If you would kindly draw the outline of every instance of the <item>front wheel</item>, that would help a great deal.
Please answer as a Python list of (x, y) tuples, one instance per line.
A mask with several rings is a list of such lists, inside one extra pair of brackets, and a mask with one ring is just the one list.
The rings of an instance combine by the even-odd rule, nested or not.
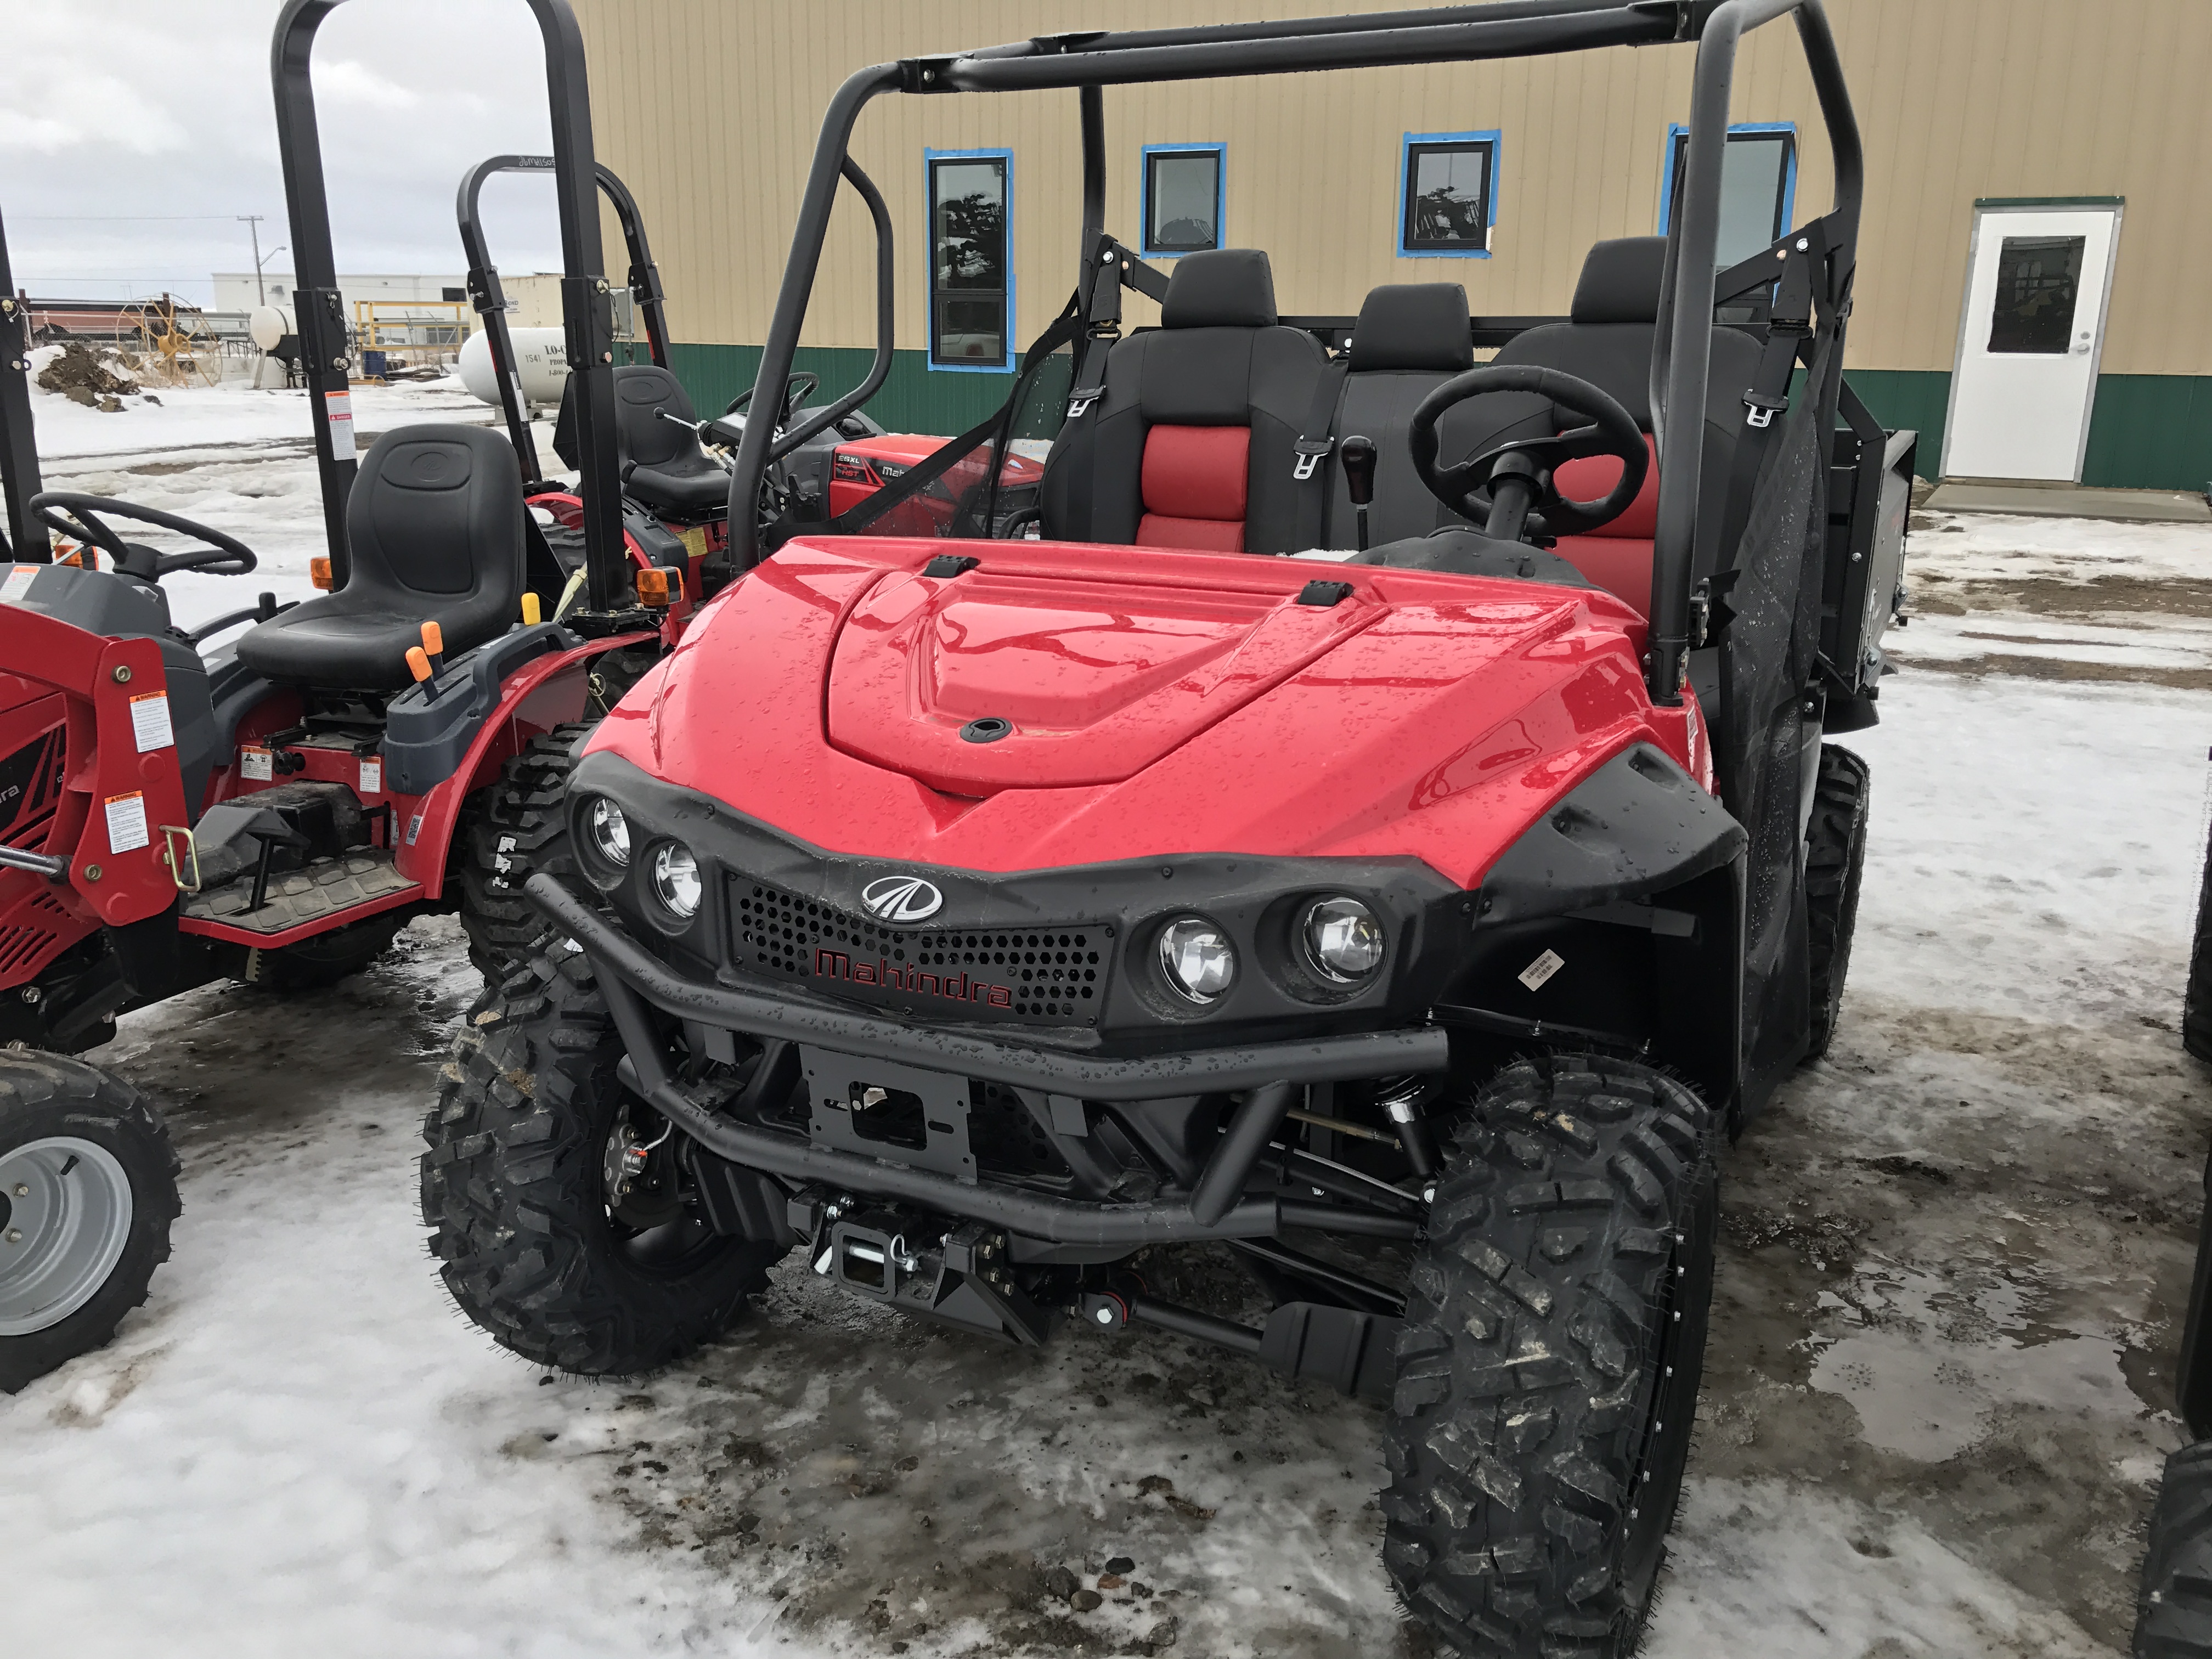
[(0, 1052), (0, 1392), (12, 1393), (67, 1361), (107, 1343), (125, 1314), (145, 1301), (153, 1269), (168, 1257), (170, 1225), (180, 1210), (175, 1182), (179, 1165), (158, 1114), (133, 1088), (89, 1064), (33, 1049)]
[(444, 1281), (463, 1312), (509, 1350), (535, 1362), (589, 1376), (633, 1375), (672, 1363), (729, 1328), (789, 1243), (717, 1231), (697, 1189), (700, 1166), (689, 1143), (620, 1083), (616, 1069), (623, 1050), (586, 957), (544, 955), (480, 999), (457, 1041), (423, 1133), (429, 1148), (420, 1161), (422, 1212)]
[(592, 729), (592, 722), (573, 722), (534, 737), (503, 764), (496, 779), (465, 803), (457, 839), (459, 859), (460, 915), (471, 963), (493, 987), (526, 964), (551, 938), (550, 927), (521, 890), (532, 873), (573, 874), (576, 869), (566, 824), (564, 801), (575, 745)]
[(1488, 1659), (1620, 1659), (1634, 1651), (1646, 1620), (1686, 1463), (1705, 1347), (1717, 1205), (1710, 1109), (1684, 1085), (1634, 1063), (1591, 1057), (1561, 1057), (1512, 1066), (1483, 1091), (1456, 1135), (1431, 1207), (1428, 1237), (1413, 1267), (1386, 1437), (1385, 1563), (1405, 1602), (1460, 1652)]

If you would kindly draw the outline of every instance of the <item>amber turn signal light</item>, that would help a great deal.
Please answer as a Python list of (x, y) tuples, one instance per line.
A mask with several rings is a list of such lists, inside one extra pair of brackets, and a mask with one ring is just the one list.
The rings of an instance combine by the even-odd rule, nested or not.
[(418, 646), (408, 648), (405, 659), (414, 679), (418, 683), (429, 680), (433, 671), (428, 656), (422, 647)]
[(328, 556), (317, 556), (311, 559), (311, 580), (313, 586), (321, 592), (331, 592), (334, 586), (331, 562)]
[(653, 608), (665, 607), (671, 603), (670, 583), (667, 571), (658, 569), (646, 569), (637, 573), (635, 584), (637, 599), (641, 605)]

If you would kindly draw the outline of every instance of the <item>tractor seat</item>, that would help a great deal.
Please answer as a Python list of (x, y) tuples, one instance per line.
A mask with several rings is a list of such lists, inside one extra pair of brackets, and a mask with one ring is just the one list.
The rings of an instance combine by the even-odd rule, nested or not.
[(363, 460), (346, 505), (350, 570), (344, 587), (294, 607), (240, 635), (236, 653), (243, 664), (270, 680), (362, 690), (399, 690), (413, 683), (405, 653), (420, 641), (422, 623), (438, 623), (448, 655), (471, 649), (503, 633), (516, 620), (524, 585), (525, 507), (513, 449), (490, 428), (426, 422), (398, 428), (380, 438)]
[[(724, 511), (727, 504), (731, 477), (704, 451), (692, 433), (658, 416), (660, 410), (690, 423), (696, 419), (694, 407), (679, 380), (669, 371), (653, 364), (622, 365), (614, 369), (617, 450), (625, 493), (665, 517), (695, 520)], [(575, 469), (582, 465), (574, 438), (573, 399), (575, 380), (570, 377), (556, 428), (555, 448), (565, 465)]]

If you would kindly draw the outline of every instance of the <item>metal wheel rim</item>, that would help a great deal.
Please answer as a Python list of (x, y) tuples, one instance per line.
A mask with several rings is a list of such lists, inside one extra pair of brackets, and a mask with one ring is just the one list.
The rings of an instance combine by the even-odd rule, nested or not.
[(131, 1235), (135, 1205), (128, 1175), (112, 1153), (93, 1141), (59, 1135), (33, 1140), (0, 1153), (0, 1200), (7, 1212), (0, 1224), (0, 1337), (27, 1336), (60, 1323), (89, 1303), (106, 1282), (122, 1256)]

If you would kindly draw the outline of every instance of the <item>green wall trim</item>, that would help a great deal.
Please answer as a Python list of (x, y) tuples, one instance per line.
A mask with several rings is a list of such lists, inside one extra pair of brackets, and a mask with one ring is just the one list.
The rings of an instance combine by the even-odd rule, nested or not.
[[(2104, 374), (2097, 384), (2082, 482), (2094, 486), (2204, 490), (2212, 481), (2212, 376)], [(921, 350), (899, 350), (884, 386), (868, 405), (868, 412), (890, 431), (949, 435), (967, 429), (998, 408), (1012, 391), (1013, 376), (931, 374)], [(1949, 372), (1854, 368), (1845, 376), (1883, 427), (1919, 432), (1918, 471), (1933, 478), (1940, 464), (1950, 381)], [(732, 398), (752, 386), (762, 351), (758, 346), (671, 343), (671, 364), (702, 414), (720, 413)], [(801, 348), (795, 367), (821, 377), (823, 397), (834, 396), (861, 382), (873, 359), (867, 349)]]

